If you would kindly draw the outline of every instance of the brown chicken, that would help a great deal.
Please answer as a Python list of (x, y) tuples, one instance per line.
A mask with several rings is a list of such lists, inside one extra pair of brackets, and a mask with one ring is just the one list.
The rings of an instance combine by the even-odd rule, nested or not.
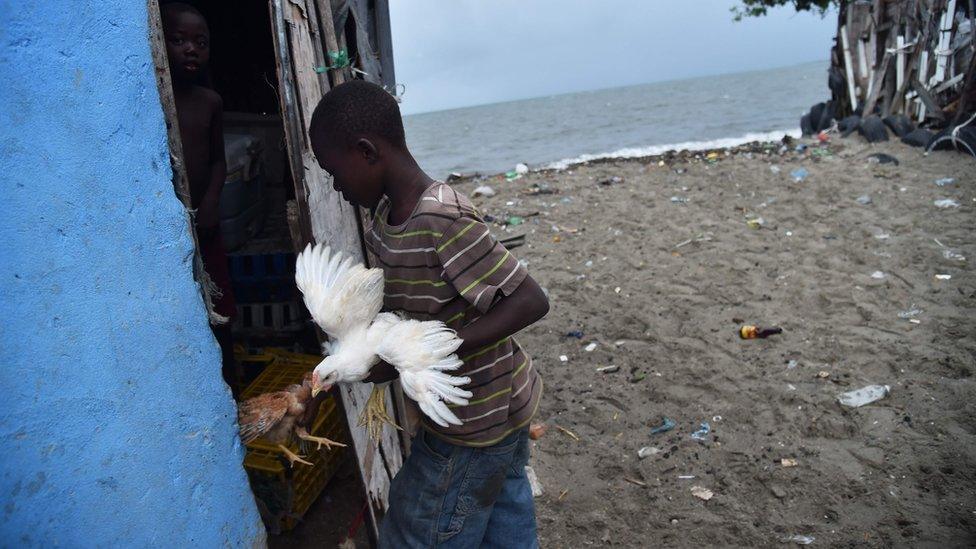
[(238, 417), (241, 439), (246, 444), (260, 437), (276, 444), (293, 467), (296, 462), (308, 465), (313, 465), (302, 457), (290, 451), (287, 446), (296, 436), (301, 442), (314, 442), (320, 450), (323, 444), (328, 448), (335, 446), (344, 447), (345, 445), (326, 438), (310, 435), (302, 423), (307, 411), (313, 420), (312, 406), (317, 409), (318, 401), (312, 398), (311, 373), (307, 373), (300, 385), (290, 385), (285, 390), (262, 394), (239, 404)]

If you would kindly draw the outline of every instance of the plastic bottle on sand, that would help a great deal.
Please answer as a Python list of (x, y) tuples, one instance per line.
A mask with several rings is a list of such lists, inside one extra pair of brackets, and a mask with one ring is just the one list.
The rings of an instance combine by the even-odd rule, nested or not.
[(890, 386), (886, 385), (870, 385), (860, 389), (843, 393), (838, 396), (838, 400), (841, 405), (854, 408), (880, 400), (890, 393)]

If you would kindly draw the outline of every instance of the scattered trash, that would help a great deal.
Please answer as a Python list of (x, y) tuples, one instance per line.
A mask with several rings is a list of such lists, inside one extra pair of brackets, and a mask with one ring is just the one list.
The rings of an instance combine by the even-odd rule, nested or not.
[(529, 435), (530, 439), (535, 440), (539, 440), (544, 435), (547, 430), (547, 424), (539, 422), (541, 423), (531, 423), (529, 430)]
[(639, 480), (628, 477), (623, 477), (625, 481), (634, 484), (638, 486), (644, 487), (648, 486), (643, 482)]
[(910, 319), (915, 317), (923, 312), (923, 311), (914, 304), (912, 304), (910, 308), (906, 310), (899, 312), (897, 316), (902, 319)]
[(637, 383), (644, 380), (647, 376), (646, 374), (642, 373), (639, 374), (635, 375), (629, 379), (630, 384), (631, 383)]
[(619, 371), (620, 367), (617, 365), (612, 365), (608, 366), (598, 367), (595, 371), (602, 373), (613, 373)]
[(544, 184), (534, 184), (528, 189), (522, 190), (521, 194), (532, 196), (543, 195), (557, 194), (559, 191), (555, 189), (551, 189), (548, 185)]
[(944, 178), (936, 179), (935, 184), (940, 187), (944, 186), (956, 184), (956, 179), (951, 177)]
[(684, 204), (689, 202), (689, 199), (685, 197), (672, 196), (670, 199), (671, 203), (680, 204)]
[(891, 235), (888, 233), (879, 233), (874, 235), (874, 238), (881, 240), (885, 240), (889, 239)]
[(663, 417), (660, 425), (654, 427), (650, 430), (650, 434), (653, 435), (663, 433), (672, 430), (676, 425), (675, 421), (667, 417)]
[(675, 250), (689, 244), (694, 243), (711, 241), (713, 238), (713, 233), (711, 232), (699, 233), (695, 238), (686, 240), (679, 243), (674, 246)]
[(796, 459), (792, 458), (782, 458), (781, 461), (781, 465), (784, 467), (795, 467), (798, 465), (798, 461)]
[(960, 207), (960, 203), (953, 199), (945, 198), (945, 199), (934, 200), (934, 205), (939, 208), (943, 209), (952, 208), (956, 208)]
[(815, 540), (814, 536), (797, 535), (799, 534), (787, 537), (781, 540), (782, 543), (795, 543), (799, 545), (807, 545), (812, 544)]
[(802, 154), (803, 153), (808, 149), (808, 145), (802, 143), (797, 145), (794, 149), (795, 152), (798, 153)]
[(471, 195), (473, 197), (481, 196), (490, 197), (494, 196), (496, 193), (491, 187), (486, 185), (482, 185), (474, 189)]
[(781, 172), (781, 168), (777, 165), (771, 165), (769, 168), (772, 173), (775, 174), (780, 174)]
[(577, 442), (581, 441), (580, 440), (580, 439), (576, 434), (569, 430), (561, 426), (557, 425), (555, 425), (556, 428), (568, 436), (572, 438)]
[(870, 385), (860, 389), (843, 393), (837, 396), (839, 403), (844, 406), (855, 408), (880, 400), (890, 393), (890, 387), (886, 385)]
[(761, 229), (765, 224), (765, 220), (761, 217), (757, 217), (746, 220), (746, 223), (749, 227), (755, 230)]
[(523, 163), (518, 163), (515, 167), (515, 172), (520, 175), (528, 174), (529, 170), (529, 169), (527, 165)]
[(639, 449), (638, 454), (639, 459), (644, 459), (653, 455), (655, 455), (661, 452), (659, 448), (647, 446)]
[(822, 370), (818, 372), (817, 377), (821, 379), (825, 379), (829, 378), (830, 374), (828, 371)]
[(592, 352), (593, 351), (597, 348), (597, 343), (595, 342), (590, 342), (584, 349), (584, 351), (588, 352)]
[(741, 339), (755, 339), (759, 338), (763, 339), (773, 335), (781, 334), (784, 331), (779, 327), (772, 327), (764, 328), (752, 325), (745, 325), (740, 328), (738, 332)]
[(884, 279), (886, 276), (885, 272), (879, 271), (875, 271), (871, 274), (871, 278), (880, 280)]
[(939, 280), (949, 280), (953, 277), (949, 274), (937, 274), (936, 273), (935, 278)]
[(570, 489), (564, 489), (557, 498), (557, 502), (562, 500), (568, 494), (569, 490)]
[(585, 264), (586, 267), (591, 267), (593, 266), (593, 262), (592, 260), (588, 260)]
[(524, 469), (531, 488), (531, 492), (533, 497), (539, 497), (543, 495), (543, 491), (542, 487), (534, 470), (530, 465), (526, 465)]
[(714, 416), (713, 415), (712, 421), (715, 422), (719, 422), (723, 420), (722, 416), (718, 415)]
[(450, 172), (446, 180), (449, 183), (460, 179), (464, 176), (459, 172)]
[[(525, 244), (525, 240), (526, 236), (524, 233), (519, 235), (515, 235), (498, 239), (499, 243), (500, 243), (510, 250), (516, 248)], [(528, 266), (528, 261), (523, 259), (523, 260), (518, 261), (525, 266)]]
[(704, 501), (710, 500), (715, 494), (710, 490), (700, 486), (692, 486), (691, 491), (692, 495)]
[(520, 216), (511, 216), (506, 219), (506, 225), (511, 226), (516, 226), (520, 225), (524, 222), (524, 218)]
[(893, 156), (883, 153), (874, 153), (867, 157), (869, 163), (882, 164), (893, 164), (896, 166), (900, 165), (898, 159)]
[(960, 253), (950, 249), (945, 249), (943, 252), (943, 256), (945, 259), (959, 261), (964, 261), (966, 260), (965, 256)]
[(565, 355), (561, 355), (560, 354), (559, 359), (562, 362), (566, 362), (568, 361), (568, 357)]
[(509, 171), (504, 174), (506, 179), (506, 180), (511, 181), (515, 180), (521, 177), (521, 175), (517, 173), (517, 172), (513, 170), (514, 171)]
[(801, 167), (790, 172), (790, 175), (796, 183), (801, 182), (807, 178), (809, 174), (808, 170)]
[(698, 430), (691, 434), (691, 437), (696, 440), (703, 441), (711, 431), (710, 426), (708, 422), (702, 422)]
[(604, 186), (609, 186), (614, 184), (618, 184), (623, 182), (622, 178), (618, 176), (611, 176), (613, 177), (606, 178), (598, 181), (598, 184)]
[(869, 205), (873, 203), (873, 202), (872, 198), (868, 195), (861, 195), (863, 196), (859, 196), (856, 200), (859, 204), (864, 205)]
[(793, 369), (797, 367), (798, 365), (798, 361), (794, 359), (790, 359), (787, 364), (787, 368), (789, 369)]
[(687, 480), (696, 478), (696, 476), (694, 475), (680, 475), (676, 478), (683, 480)]
[(566, 333), (564, 337), (572, 338), (581, 339), (585, 336), (584, 335), (583, 331), (579, 330), (574, 330)]

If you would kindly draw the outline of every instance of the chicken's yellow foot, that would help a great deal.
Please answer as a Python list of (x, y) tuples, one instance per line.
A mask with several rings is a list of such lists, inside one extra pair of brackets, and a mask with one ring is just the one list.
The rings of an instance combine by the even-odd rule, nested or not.
[(359, 426), (365, 426), (367, 432), (373, 440), (378, 440), (382, 432), (383, 424), (388, 424), (399, 430), (403, 430), (394, 421), (387, 411), (385, 399), (385, 385), (374, 384), (371, 394), (364, 408), (360, 418)]
[(284, 455), (289, 461), (291, 467), (293, 468), (296, 462), (304, 464), (304, 465), (313, 466), (313, 463), (307, 461), (302, 458), (305, 456), (300, 456), (292, 452), (285, 446), (281, 444), (278, 444), (278, 448), (282, 451)]
[(302, 427), (298, 427), (295, 432), (297, 437), (304, 441), (313, 442), (317, 444), (316, 450), (320, 450), (324, 444), (328, 450), (332, 448), (332, 446), (343, 447), (347, 445), (329, 439), (324, 437), (312, 436)]

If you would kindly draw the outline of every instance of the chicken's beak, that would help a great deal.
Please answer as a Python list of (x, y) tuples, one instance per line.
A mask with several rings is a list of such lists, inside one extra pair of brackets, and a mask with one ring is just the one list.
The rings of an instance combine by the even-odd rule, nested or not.
[(313, 383), (312, 388), (312, 398), (315, 398), (319, 393), (328, 391), (332, 388), (332, 384), (328, 384), (324, 386), (317, 383)]

